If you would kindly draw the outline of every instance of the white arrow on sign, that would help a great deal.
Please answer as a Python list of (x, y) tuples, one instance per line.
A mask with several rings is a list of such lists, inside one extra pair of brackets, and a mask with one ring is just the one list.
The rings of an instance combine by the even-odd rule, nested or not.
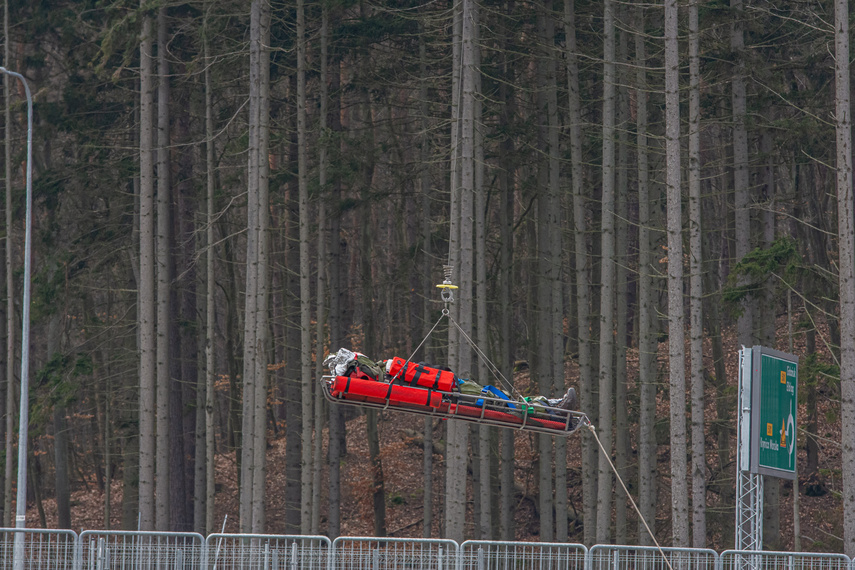
[(788, 418), (787, 425), (787, 433), (789, 440), (789, 444), (788, 449), (790, 457), (790, 464), (791, 468), (794, 457), (793, 451), (795, 439), (794, 426), (794, 411), (791, 403), (791, 411)]

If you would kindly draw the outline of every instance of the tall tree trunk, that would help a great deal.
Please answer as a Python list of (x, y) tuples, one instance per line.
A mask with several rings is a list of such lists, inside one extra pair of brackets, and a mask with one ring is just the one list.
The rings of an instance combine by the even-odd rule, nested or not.
[[(638, 527), (638, 544), (651, 545), (655, 542), (646, 525), (655, 525), (657, 486), (657, 449), (654, 429), (656, 408), (656, 369), (655, 364), (657, 345), (655, 334), (655, 317), (657, 313), (654, 292), (652, 262), (649, 170), (648, 127), (647, 62), (645, 40), (645, 8), (642, 3), (636, 6), (636, 25), (638, 32), (635, 36), (637, 161), (639, 270), (638, 283), (638, 318), (639, 384), (638, 469), (638, 504), (641, 516)], [(655, 532), (655, 528), (650, 526), (650, 531)]]
[[(819, 418), (817, 380), (816, 375), (809, 376), (803, 375), (800, 381), (803, 391), (805, 391), (806, 416), (804, 426), (806, 434), (805, 448), (806, 456), (806, 463), (803, 475), (807, 477), (815, 474), (819, 467), (819, 457), (818, 422)], [(805, 353), (808, 358), (816, 352), (816, 332), (812, 329), (805, 332)]]
[(258, 310), (258, 290), (260, 285), (258, 280), (259, 246), (259, 210), (260, 128), (260, 100), (261, 2), (255, 0), (251, 6), (251, 28), (249, 74), (250, 81), (248, 129), (247, 206), (246, 273), (244, 322), (244, 346), (240, 464), (240, 530), (247, 533), (252, 532), (254, 449), (256, 438), (254, 432), (254, 407), (256, 384), (259, 380), (255, 374), (258, 351), (258, 331), (255, 326)]
[[(722, 334), (722, 318), (720, 314), (721, 297), (709, 297), (703, 314), (711, 344), (712, 367), (712, 376), (715, 386), (715, 428), (712, 435), (716, 443), (717, 457), (716, 469), (718, 476), (709, 483), (722, 498), (722, 504), (732, 504), (735, 500), (735, 491), (731, 471), (730, 454), (732, 429), (730, 420), (733, 399), (730, 395)], [(704, 290), (715, 291), (720, 289), (723, 269), (720, 263), (718, 270), (706, 271), (705, 277), (707, 284)], [(733, 527), (734, 521), (732, 515), (723, 518), (717, 517), (717, 525), (723, 527), (722, 536), (734, 537)], [(715, 228), (714, 224), (723, 225), (723, 217), (712, 214), (710, 226)], [(720, 238), (708, 232), (705, 237), (708, 243), (707, 249), (712, 251), (713, 247), (709, 242)]]
[[(329, 262), (327, 251), (328, 238), (326, 204), (328, 155), (326, 144), (319, 144), (318, 181), (321, 196), (318, 202), (318, 264), (317, 287), (316, 374), (319, 378), (326, 372), (322, 369), (325, 352), (325, 333), (327, 321), (326, 307), (327, 269)], [(322, 438), (324, 419), (324, 401), (319, 382), (311, 382), (315, 390), (315, 432), (313, 466), (312, 524), (310, 533), (319, 535), (321, 491), (321, 481), (323, 461), (322, 450)], [(329, 38), (328, 23), (328, 9), (325, 4), (322, 8), (320, 63), (320, 98), (319, 129), (321, 133), (327, 133), (328, 93), (328, 42)], [(330, 346), (330, 350), (337, 350), (338, 347)]]
[[(5, 398), (6, 402), (5, 449), (3, 497), (3, 525), (8, 528), (13, 526), (12, 519), (12, 481), (14, 477), (15, 437), (14, 421), (15, 417), (15, 330), (17, 321), (15, 317), (14, 270), (13, 260), (14, 256), (12, 241), (12, 162), (11, 103), (11, 82), (15, 79), (8, 75), (4, 75), (4, 86), (5, 188), (5, 229), (6, 233), (5, 246), (6, 306), (6, 373)], [(4, 2), (4, 65), (10, 65), (10, 41), (9, 0)]]
[[(372, 471), (372, 492), (374, 535), (378, 537), (387, 536), (385, 497), (385, 482), (380, 452), (379, 413), (373, 409), (367, 409), (366, 414), (367, 442)], [(363, 343), (364, 349), (370, 354), (374, 354), (376, 346), (376, 320), (373, 301), (374, 294), (370, 260), (373, 247), (369, 215), (362, 215), (360, 221), (360, 237), (362, 256), (362, 284), (364, 336)], [(365, 169), (367, 185), (373, 178), (373, 164)], [(366, 116), (370, 118), (370, 105), (366, 104)]]
[[(427, 47), (425, 37), (425, 21), (419, 21), (419, 64), (421, 81), (419, 85), (419, 95), (422, 133), (419, 139), (419, 154), (421, 165), (419, 176), (419, 194), (421, 201), (421, 242), (422, 276), (432, 275), (431, 258), (432, 251), (431, 226), (431, 201), (430, 182), (428, 166), (430, 162), (429, 116)], [(432, 417), (426, 416), (424, 420), (423, 453), (423, 538), (431, 538), (433, 522), (433, 429), (434, 421)], [(433, 294), (433, 288), (429, 281), (425, 278), (422, 293), (423, 298), (422, 309), (422, 328), (425, 338), (430, 332), (432, 323), (430, 298)], [(426, 362), (434, 362), (431, 348), (427, 346), (422, 356)]]
[[(764, 130), (760, 143), (760, 153), (766, 162), (762, 170), (761, 199), (764, 205), (762, 212), (763, 230), (762, 244), (764, 249), (770, 249), (775, 239), (775, 184), (772, 137), (768, 130)], [(763, 492), (764, 496), (763, 520), (763, 547), (772, 550), (782, 550), (781, 535), (781, 479), (777, 477), (764, 476)], [(772, 276), (768, 276), (762, 288), (758, 310), (758, 329), (760, 344), (769, 347), (775, 347), (776, 322), (777, 314), (776, 308), (775, 281)]]
[[(773, 144), (773, 137), (770, 129), (764, 129), (760, 139), (760, 153), (765, 163), (762, 167), (759, 178), (761, 194), (760, 198), (763, 208), (761, 213), (762, 225), (762, 245), (765, 250), (769, 250), (775, 241), (776, 233), (775, 221), (776, 215), (775, 169), (776, 165)], [(763, 284), (761, 297), (762, 301), (759, 308), (759, 317), (760, 321), (758, 329), (761, 345), (771, 347), (775, 347), (777, 309), (776, 286), (777, 279), (769, 275)], [(771, 113), (767, 116), (768, 123), (772, 124), (775, 118)]]
[[(286, 451), (285, 532), (289, 534), (299, 534), (301, 530), (302, 515), (301, 506), (302, 497), (301, 470), (301, 459), (302, 421), (310, 421), (302, 416), (300, 373), (300, 333), (298, 325), (299, 317), (298, 275), (294, 272), (287, 272), (285, 279), (286, 302), (285, 313), (285, 350), (286, 354), (285, 383)], [(286, 221), (283, 242), (287, 266), (299, 267), (298, 248), (293, 245), (299, 242), (298, 224), (296, 218), (298, 192), (295, 183), (291, 181), (287, 195), (285, 210)], [(293, 163), (296, 158), (296, 147), (291, 154)]]
[[(374, 247), (374, 228), (371, 220), (369, 203), (370, 193), (374, 180), (375, 166), (373, 156), (363, 167), (363, 191), (362, 195), (365, 212), (360, 218), (359, 223), (361, 253), (360, 262), (363, 323), (363, 348), (370, 355), (376, 354), (379, 325), (374, 302), (375, 294), (372, 258)], [(369, 409), (366, 413), (366, 419), (369, 456), (372, 467), (372, 498), (375, 536), (387, 536), (386, 522), (385, 483), (380, 452), (378, 414), (376, 410)], [(368, 147), (373, 149), (376, 142), (375, 131), (370, 94), (366, 91), (361, 94), (363, 98), (362, 105), (364, 124), (369, 137)]]
[[(743, 0), (731, 0), (731, 50), (734, 55), (734, 64), (732, 80), (732, 98), (733, 130), (732, 135), (735, 232), (735, 258), (738, 263), (751, 249), (751, 234), (749, 200), (748, 143), (746, 124), (746, 97), (743, 22)], [(753, 304), (749, 299), (741, 303), (741, 312), (737, 320), (737, 345), (742, 346), (752, 346), (755, 340), (753, 328)]]
[(140, 369), (139, 390), (140, 405), (139, 432), (139, 530), (153, 530), (155, 523), (155, 478), (156, 408), (155, 392), (156, 382), (155, 262), (154, 249), (154, 144), (153, 137), (154, 115), (154, 88), (153, 27), (152, 17), (147, 11), (147, 2), (140, 0), (143, 11), (140, 47), (140, 185), (139, 225), (140, 231), (138, 320), (139, 364)]
[(599, 353), (599, 437), (605, 453), (601, 449), (598, 464), (598, 480), (596, 537), (597, 543), (609, 542), (611, 520), (612, 475), (608, 457), (612, 452), (612, 430), (614, 372), (613, 365), (614, 343), (615, 239), (615, 123), (616, 100), (615, 5), (612, 0), (605, 0), (603, 8), (604, 73), (603, 78), (603, 118), (602, 166), (601, 279)]
[[(200, 366), (197, 372), (197, 379), (195, 387), (195, 427), (193, 431), (194, 442), (193, 449), (193, 482), (192, 495), (187, 498), (191, 501), (192, 519), (189, 527), (191, 531), (206, 535), (206, 514), (208, 502), (207, 485), (206, 479), (208, 466), (207, 459), (207, 440), (206, 431), (208, 426), (207, 417), (207, 369)], [(201, 312), (196, 321), (196, 329), (199, 353), (204, 354), (206, 347), (207, 319)], [(200, 254), (207, 248), (207, 244), (199, 249)], [(204, 363), (207, 364), (207, 354)]]
[[(489, 340), (487, 302), (488, 298), (487, 277), (487, 209), (488, 201), (484, 186), (484, 151), (485, 127), (482, 121), (482, 100), (476, 97), (473, 122), (475, 143), (474, 153), (475, 169), (474, 177), (475, 263), (475, 320), (476, 344), (483, 349), (488, 346)], [(479, 441), (479, 508), (479, 534), (482, 539), (489, 540), (493, 538), (492, 530), (494, 513), (492, 507), (491, 487), (492, 479), (492, 451), (491, 440), (495, 429), (482, 424), (478, 429)], [(474, 66), (477, 71), (474, 76), (476, 93), (481, 93), (480, 58), (480, 49), (475, 49), (474, 54)], [(478, 371), (477, 376), (482, 384), (486, 384), (489, 373), (485, 359), (478, 359)], [(480, 19), (478, 2), (473, 3), (475, 21)], [(473, 30), (474, 36), (473, 41), (477, 45), (479, 41), (479, 29), (476, 25)]]
[[(122, 472), (121, 529), (136, 530), (140, 528), (141, 514), (139, 506), (140, 472), (139, 468), (141, 423), (139, 413), (140, 409), (123, 409), (118, 418), (119, 424), (123, 426), (117, 433), (120, 450)], [(139, 323), (139, 289), (140, 279), (139, 266), (127, 268), (126, 291), (136, 291), (137, 311), (128, 318)], [(141, 219), (139, 215), (139, 200), (135, 206), (136, 213), (131, 234), (136, 237), (136, 242), (140, 241), (139, 223)], [(121, 345), (124, 350), (132, 350), (139, 347), (139, 332), (133, 340), (127, 339)], [(135, 177), (132, 183), (135, 196), (141, 195), (140, 177)], [(133, 383), (129, 381), (128, 385), (122, 385), (123, 390), (133, 390)], [(137, 429), (130, 428), (135, 423), (139, 424)], [(139, 120), (139, 108), (137, 108), (137, 117)], [(131, 137), (138, 137), (137, 132)]]
[[(452, 47), (451, 100), (450, 104), (451, 116), (449, 182), (449, 226), (448, 259), (447, 264), (452, 272), (460, 269), (459, 237), (461, 180), (461, 156), (462, 148), (461, 139), (462, 119), (463, 67), (462, 63), (463, 53), (463, 20), (464, 0), (455, 0), (452, 5)], [(457, 364), (459, 347), (458, 330), (454, 327), (449, 327), (448, 335), (447, 360), (450, 366)], [(451, 317), (458, 318), (459, 306), (455, 304), (450, 307)], [(446, 421), (446, 433), (447, 439), (453, 429)]]
[[(590, 293), (589, 265), (587, 249), (587, 221), (585, 188), (583, 176), (582, 118), (574, 0), (564, 0), (564, 20), (568, 90), (568, 112), (574, 228), (573, 234), (575, 253), (576, 303), (578, 334), (579, 392), (581, 410), (593, 419), (594, 413), (593, 391), (594, 375), (591, 350)], [(596, 506), (597, 488), (597, 446), (588, 432), (582, 435), (582, 469), (584, 532), (584, 542), (589, 545), (595, 542), (597, 510)]]
[(302, 444), (301, 487), (301, 528), (303, 533), (309, 533), (311, 524), (312, 442), (312, 414), (313, 410), (311, 368), (311, 307), (309, 243), (309, 217), (306, 127), (306, 76), (305, 13), (303, 0), (297, 0), (297, 109), (299, 220), (300, 268), (300, 294), (302, 414), (303, 420), (301, 439)]
[[(626, 269), (629, 265), (628, 246), (628, 151), (629, 95), (627, 89), (628, 33), (620, 29), (618, 39), (618, 61), (617, 78), (619, 86), (617, 97), (617, 157), (616, 188), (616, 258), (615, 388), (615, 410), (628, 410), (627, 397), (627, 354), (629, 294)], [(629, 415), (625, 413), (615, 413), (615, 466), (622, 480), (628, 480), (629, 452)], [(627, 496), (621, 485), (615, 485), (615, 540), (617, 544), (627, 544)], [(620, 4), (618, 15), (622, 23), (627, 20), (628, 9)]]
[[(565, 393), (564, 348), (565, 344), (564, 323), (565, 314), (562, 277), (563, 244), (562, 233), (562, 207), (560, 169), (561, 151), (559, 139), (561, 126), (559, 121), (557, 77), (559, 52), (554, 48), (555, 38), (555, 21), (552, 10), (552, 1), (545, 5), (550, 8), (546, 16), (545, 38), (549, 49), (546, 53), (546, 110), (547, 120), (548, 176), (549, 232), (550, 249), (549, 253), (550, 317), (549, 323), (551, 344), (549, 348), (552, 383), (548, 387), (558, 397)], [(567, 451), (567, 439), (555, 438), (555, 540), (565, 542), (568, 536)]]
[[(548, 131), (550, 127), (547, 97), (550, 79), (554, 82), (554, 70), (548, 69), (554, 62), (550, 52), (554, 42), (552, 25), (544, 4), (538, 6), (537, 23), (539, 40), (541, 44), (542, 55), (537, 67), (537, 120), (540, 127), (537, 134), (539, 148), (545, 150), (538, 163), (537, 226), (537, 243), (536, 326), (537, 346), (533, 372), (536, 374), (538, 389), (541, 394), (549, 394), (554, 390), (555, 375), (552, 369), (553, 321), (552, 293), (554, 233), (552, 227), (558, 223), (556, 219), (560, 212), (554, 205), (553, 189), (550, 179), (552, 160)], [(553, 541), (553, 449), (551, 436), (543, 434), (538, 436), (539, 454), (539, 477), (538, 486), (540, 530), (540, 539), (547, 542)]]
[[(499, 170), (498, 179), (500, 195), (499, 213), (500, 235), (499, 271), (500, 343), (500, 369), (504, 377), (513, 383), (513, 345), (512, 274), (514, 183), (515, 170), (507, 165)], [(509, 541), (515, 538), (514, 520), (515, 500), (514, 473), (514, 432), (510, 430), (501, 430), (501, 454), (499, 536), (501, 540)], [(514, 119), (515, 111), (515, 101), (509, 86), (512, 82), (513, 68), (507, 50), (502, 53), (502, 72), (505, 80), (499, 83), (499, 96), (503, 104), (501, 108), (503, 124), (510, 125)], [(501, 144), (503, 155), (512, 156), (514, 152), (514, 137), (505, 137)], [(503, 41), (509, 43), (511, 31), (504, 27), (502, 31)], [(508, 13), (513, 13), (513, 2), (508, 2), (506, 9)]]
[(169, 413), (171, 378), (171, 272), (171, 250), (170, 211), (171, 207), (169, 101), (169, 67), (167, 56), (168, 37), (165, 7), (160, 7), (157, 16), (158, 61), (157, 120), (157, 185), (156, 258), (157, 300), (156, 349), (157, 369), (156, 408), (155, 529), (162, 531), (172, 530), (170, 524), (170, 475), (169, 465), (170, 429)]
[(680, 144), (678, 13), (677, 0), (665, 0), (665, 122), (667, 207), (669, 355), (670, 419), (672, 510), (672, 529), (674, 546), (684, 547), (689, 545), (688, 495), (686, 450), (686, 395), (684, 341), (683, 264)]
[[(198, 228), (194, 225), (195, 203), (190, 211), (187, 182), (193, 174), (184, 157), (179, 159), (182, 182), (178, 184), (179, 201), (178, 205), (179, 219), (176, 229), (180, 245), (179, 251), (183, 258), (192, 269), (183, 274), (179, 280), (184, 282), (179, 289), (182, 320), (195, 326), (180, 328), (181, 346), (181, 376), (185, 381), (178, 381), (187, 403), (193, 402), (189, 410), (180, 409), (186, 433), (184, 450), (187, 456), (192, 456), (192, 461), (179, 461), (178, 465), (191, 463), (192, 472), (188, 473), (186, 490), (184, 495), (185, 509), (184, 528), (201, 533), (205, 532), (205, 512), (207, 508), (206, 476), (207, 466), (206, 457), (207, 357), (201, 362), (200, 356), (205, 353), (207, 335), (206, 316), (201, 310), (197, 312), (197, 268), (202, 264), (193, 263), (193, 256), (201, 257), (208, 249), (208, 240), (194, 237), (202, 234), (207, 225), (200, 214)], [(187, 115), (183, 114), (180, 121), (183, 140), (186, 135)], [(202, 275), (207, 290), (207, 270)], [(206, 146), (210, 146), (210, 138), (206, 137)]]
[(253, 431), (255, 439), (252, 459), (254, 463), (252, 487), (252, 532), (261, 533), (265, 531), (266, 519), (265, 501), (266, 493), (266, 454), (267, 448), (266, 425), (267, 417), (269, 330), (269, 275), (268, 271), (269, 187), (269, 101), (270, 72), (269, 68), (270, 4), (262, 1), (260, 11), (260, 32), (258, 58), (259, 87), (258, 132), (259, 143), (257, 163), (258, 167), (258, 214), (257, 224), (258, 230), (257, 295), (255, 326), (256, 330), (255, 365), (254, 424)]
[[(285, 291), (284, 315), (285, 343), (284, 393), (285, 397), (286, 437), (285, 531), (288, 535), (301, 533), (302, 476), (301, 472), (302, 452), (302, 421), (310, 421), (302, 416), (301, 393), (301, 356), (300, 352), (301, 334), (299, 327), (299, 272), (287, 271), (282, 278)], [(279, 224), (284, 228), (278, 249), (284, 252), (284, 267), (299, 267), (299, 225), (297, 220), (299, 191), (296, 179), (288, 182), (283, 211), (283, 222)], [(296, 171), (298, 150), (296, 131), (296, 118), (292, 114), (289, 121), (291, 136), (289, 142), (289, 167), (292, 172)], [(289, 76), (290, 92), (296, 92), (296, 74)]]
[(38, 515), (41, 528), (46, 528), (46, 513), (44, 507), (43, 494), (42, 490), (43, 486), (43, 469), (41, 456), (36, 455), (31, 442), (30, 443), (28, 454), (27, 463), (31, 468), (27, 471), (28, 489), (32, 489), (32, 495)]
[[(193, 153), (173, 153), (176, 165), (177, 181), (174, 185), (172, 205), (174, 212), (171, 228), (171, 250), (169, 274), (173, 276), (172, 287), (170, 335), (172, 353), (169, 408), (170, 442), (170, 518), (172, 531), (189, 531), (193, 529), (194, 507), (194, 494), (197, 412), (201, 413), (204, 405), (197, 406), (197, 395), (200, 376), (198, 357), (200, 345), (197, 307), (196, 224), (194, 218), (198, 209), (195, 196), (193, 164)], [(172, 137), (180, 145), (190, 140), (190, 114), (186, 108), (176, 113)], [(176, 275), (176, 262), (183, 270)], [(184, 322), (190, 326), (181, 326)]]
[(224, 331), (229, 384), (228, 408), (225, 433), (226, 445), (228, 449), (237, 451), (236, 456), (237, 480), (240, 481), (241, 456), (241, 439), (242, 409), (240, 389), (241, 368), (238, 357), (243, 354), (243, 347), (241, 331), (242, 327), (238, 312), (239, 280), (235, 266), (237, 262), (233, 244), (226, 239), (223, 243), (223, 252), (226, 275), (223, 280), (225, 284), (224, 293), (226, 299)]
[[(800, 488), (798, 461), (796, 461), (794, 465), (793, 498), (792, 504), (793, 518), (793, 550), (797, 552), (802, 551), (801, 543)], [(787, 290), (788, 352), (794, 354), (794, 349), (793, 319), (794, 313), (792, 299), (792, 291)], [(791, 235), (797, 232), (792, 231)], [(792, 225), (795, 220), (791, 220)]]
[(843, 0), (835, 0), (835, 112), (838, 234), (840, 267), (839, 280), (840, 298), (841, 354), (840, 366), (842, 439), (844, 443), (842, 450), (844, 535), (844, 551), (848, 557), (855, 556), (855, 451), (852, 444), (855, 440), (855, 268), (852, 263), (855, 252), (855, 222), (853, 216), (852, 165), (852, 146), (850, 90), (849, 3)]
[(367, 435), (369, 455), (371, 462), (373, 486), (372, 493), (374, 521), (374, 537), (387, 537), (385, 501), (385, 482), (380, 454), (378, 416), (377, 410), (370, 409), (366, 412)]
[[(57, 510), (57, 528), (64, 529), (71, 529), (71, 523), (69, 465), (69, 436), (66, 418), (67, 412), (63, 402), (56, 402), (53, 415), (54, 425), (55, 486)], [(60, 315), (58, 312), (49, 316), (47, 346), (47, 353), (49, 361), (61, 354), (61, 330)]]
[[(328, 536), (333, 539), (340, 534), (341, 522), (341, 480), (340, 459), (342, 455), (345, 432), (341, 406), (330, 406), (329, 435), (329, 483)], [(331, 350), (337, 350), (343, 343), (340, 297), (341, 291), (341, 242), (340, 233), (341, 211), (331, 211), (329, 235), (329, 265), (327, 269), (329, 277), (329, 336)], [(332, 107), (329, 112), (329, 126), (332, 140), (339, 141), (337, 135), (341, 132), (339, 83), (340, 73), (334, 65), (328, 79), (332, 96), (330, 102)], [(341, 187), (338, 177), (330, 185), (330, 203), (338, 203), (341, 196)], [(329, 9), (324, 9), (325, 20), (329, 21)], [(337, 154), (336, 147), (330, 146), (330, 151)], [(330, 34), (327, 21), (326, 35)]]
[(690, 80), (689, 98), (688, 169), (689, 196), (688, 205), (689, 229), (690, 293), (690, 355), (691, 377), (692, 472), (692, 546), (701, 549), (707, 545), (706, 526), (706, 480), (704, 398), (703, 331), (702, 301), (703, 297), (702, 264), (703, 260), (701, 216), (700, 116), (700, 88), (698, 22), (698, 0), (692, 0), (689, 5), (689, 58)]
[(267, 157), (267, 120), (268, 54), (267, 50), (268, 12), (263, 2), (254, 0), (251, 7), (250, 78), (248, 177), (246, 303), (244, 329), (243, 401), (240, 518), (242, 532), (264, 532), (264, 510), (266, 458), (267, 333), (268, 329), (267, 290), (267, 230), (268, 226)]
[[(477, 24), (477, 11), (473, 6), (475, 0), (462, 0), (461, 65), (460, 148), (460, 189), (459, 212), (456, 216), (459, 234), (456, 241), (453, 234), (449, 247), (459, 252), (460, 295), (456, 306), (458, 313), (457, 320), (462, 330), (471, 337), (472, 331), (473, 250), (473, 227), (467, 222), (473, 218), (475, 172), (474, 157), (474, 127), (476, 74), (474, 50), (478, 49), (474, 41)], [(452, 419), (448, 424), (446, 485), (445, 538), (463, 541), (465, 518), (468, 440), (468, 426)], [(470, 348), (461, 344), (457, 357), (451, 366), (459, 376), (464, 378), (471, 377), (472, 357)], [(455, 348), (450, 339), (449, 354)]]
[[(215, 434), (214, 430), (215, 380), (214, 338), (216, 317), (215, 308), (215, 262), (214, 227), (215, 217), (214, 197), (215, 185), (215, 162), (212, 82), (210, 72), (210, 57), (207, 25), (208, 21), (206, 16), (204, 36), (204, 55), (206, 64), (204, 73), (205, 93), (206, 207), (206, 259), (205, 362), (205, 436), (204, 445), (205, 485), (203, 505), (204, 521), (196, 520), (196, 532), (204, 532), (205, 536), (213, 532), (214, 516), (215, 470)], [(198, 502), (202, 497), (196, 497)]]
[[(14, 425), (15, 415), (15, 330), (17, 321), (15, 317), (15, 306), (12, 225), (12, 158), (11, 107), (11, 82), (15, 79), (8, 75), (3, 76), (4, 89), (5, 185), (5, 228), (6, 234), (5, 247), (6, 307), (6, 369), (5, 398), (6, 404), (4, 480), (3, 489), (3, 525), (8, 528), (13, 526), (12, 519), (12, 481), (14, 477), (15, 437)], [(10, 65), (10, 41), (9, 0), (4, 1), (4, 65)]]
[[(103, 529), (112, 530), (112, 512), (113, 450), (112, 407), (113, 392), (112, 387), (111, 365), (109, 359), (104, 358), (104, 373), (105, 381), (103, 423), (104, 469), (104, 496)], [(107, 306), (109, 315), (112, 307), (111, 299), (112, 295), (108, 293), (108, 299)], [(109, 354), (112, 348), (111, 341), (108, 340), (105, 353)]]

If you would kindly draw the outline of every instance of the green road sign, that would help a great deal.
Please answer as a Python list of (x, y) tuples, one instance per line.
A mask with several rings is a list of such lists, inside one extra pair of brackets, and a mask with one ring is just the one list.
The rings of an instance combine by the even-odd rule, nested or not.
[(788, 479), (795, 479), (796, 443), (797, 381), (798, 357), (764, 347), (756, 346), (752, 349), (750, 465), (752, 472)]

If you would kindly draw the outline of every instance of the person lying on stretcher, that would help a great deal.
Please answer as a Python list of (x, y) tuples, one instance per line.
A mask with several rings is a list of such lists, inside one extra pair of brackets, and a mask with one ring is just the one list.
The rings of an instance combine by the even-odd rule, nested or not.
[(341, 348), (335, 355), (331, 354), (325, 359), (324, 364), (334, 376), (348, 376), (355, 375), (380, 382), (404, 384), (452, 393), (457, 392), (464, 395), (504, 400), (506, 406), (512, 409), (520, 409), (532, 413), (542, 407), (555, 408), (572, 411), (577, 409), (577, 396), (574, 388), (570, 386), (562, 398), (548, 398), (544, 396), (513, 398), (505, 392), (491, 385), (483, 386), (469, 379), (459, 379), (448, 367), (435, 367), (422, 363), (409, 362), (397, 357), (376, 363), (363, 354)]

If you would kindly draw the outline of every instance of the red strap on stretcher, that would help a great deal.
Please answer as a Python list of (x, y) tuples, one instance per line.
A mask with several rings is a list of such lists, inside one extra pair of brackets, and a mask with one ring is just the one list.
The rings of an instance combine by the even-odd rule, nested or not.
[(411, 405), (434, 408), (439, 408), (443, 396), (434, 390), (417, 388), (400, 385), (389, 384), (361, 378), (337, 376), (331, 387), (332, 392), (346, 395), (346, 399), (369, 401), (376, 403), (388, 403), (396, 405)]
[(367, 377), (363, 378), (353, 375), (349, 377), (336, 376), (330, 387), (331, 394), (352, 401), (361, 401), (403, 407), (430, 408), (437, 412), (448, 414), (450, 418), (456, 415), (493, 420), (513, 426), (536, 425), (559, 432), (567, 432), (568, 425), (563, 421), (556, 421), (534, 417), (530, 414), (507, 413), (483, 407), (442, 401), (442, 394), (435, 390), (374, 381)]
[(451, 372), (429, 367), (405, 360), (399, 357), (394, 357), (389, 364), (388, 373), (392, 376), (395, 381), (399, 380), (406, 384), (416, 385), (447, 392), (451, 392), (455, 382), (455, 375)]
[(463, 415), (471, 417), (482, 418), (498, 421), (505, 423), (518, 425), (529, 424), (534, 424), (559, 431), (567, 431), (565, 422), (532, 417), (529, 413), (524, 417), (518, 414), (507, 413), (475, 406), (468, 406), (464, 404), (452, 404), (449, 408), (449, 412), (458, 415)]

